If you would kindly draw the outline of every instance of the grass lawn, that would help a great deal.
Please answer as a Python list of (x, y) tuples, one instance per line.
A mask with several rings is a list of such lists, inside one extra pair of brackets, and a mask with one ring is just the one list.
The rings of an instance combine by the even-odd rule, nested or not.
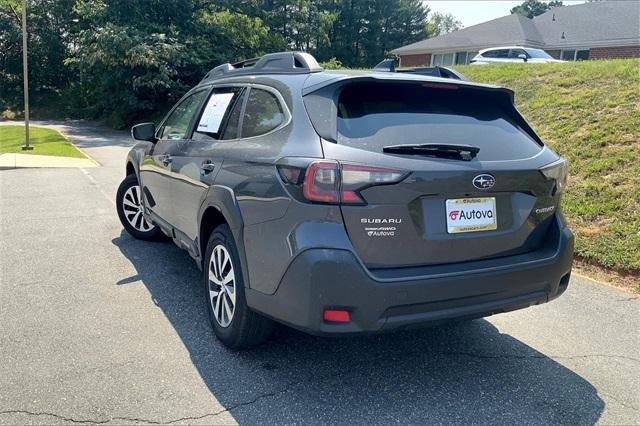
[(0, 125), (0, 154), (5, 153), (18, 153), (38, 155), (45, 155), (67, 157), (87, 158), (86, 156), (73, 145), (61, 134), (57, 130), (30, 126), (30, 144), (35, 148), (30, 151), (22, 151), (21, 148), (24, 144), (25, 138), (25, 130), (23, 125)]
[(474, 81), (503, 85), (515, 91), (517, 107), (550, 147), (569, 160), (570, 176), (568, 189), (563, 199), (563, 210), (576, 235), (576, 251), (580, 257), (603, 266), (640, 275), (640, 59), (591, 61), (554, 64), (517, 64), (455, 67)]

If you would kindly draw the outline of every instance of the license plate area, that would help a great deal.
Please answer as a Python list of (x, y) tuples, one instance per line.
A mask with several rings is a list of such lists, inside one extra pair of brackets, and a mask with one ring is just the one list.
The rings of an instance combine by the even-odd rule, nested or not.
[(496, 203), (495, 197), (483, 197), (479, 198), (446, 199), (446, 210), (447, 230), (448, 234), (486, 231), (497, 230)]

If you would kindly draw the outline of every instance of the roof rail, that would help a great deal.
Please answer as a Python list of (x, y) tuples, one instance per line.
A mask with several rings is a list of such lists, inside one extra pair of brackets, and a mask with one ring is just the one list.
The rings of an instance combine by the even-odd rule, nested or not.
[(396, 69), (396, 59), (385, 59), (376, 65), (373, 69), (373, 71), (384, 72), (390, 72), (407, 73), (454, 79), (465, 81), (470, 81), (466, 76), (450, 68), (438, 66), (407, 69)]
[(221, 78), (239, 75), (256, 74), (302, 74), (323, 71), (323, 69), (312, 55), (304, 52), (294, 51), (289, 52), (280, 52), (267, 54), (259, 58), (255, 58), (231, 64), (227, 63), (217, 66), (207, 73), (201, 82), (209, 81)]

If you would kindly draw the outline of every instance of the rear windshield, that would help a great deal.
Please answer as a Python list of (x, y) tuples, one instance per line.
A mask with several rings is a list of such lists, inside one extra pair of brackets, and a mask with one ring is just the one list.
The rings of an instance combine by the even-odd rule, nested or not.
[(553, 57), (548, 54), (544, 51), (536, 49), (526, 49), (526, 51), (529, 55), (532, 58), (549, 59), (553, 59)]
[(435, 88), (429, 83), (414, 84), (388, 83), (354, 83), (344, 88), (339, 96), (337, 128), (339, 144), (381, 153), (382, 148), (389, 145), (406, 144), (440, 143), (473, 145), (480, 148), (478, 160), (500, 160), (529, 157), (536, 154), (542, 147), (512, 120), (496, 98), (489, 93), (480, 92), (476, 89), (459, 88), (455, 89)]

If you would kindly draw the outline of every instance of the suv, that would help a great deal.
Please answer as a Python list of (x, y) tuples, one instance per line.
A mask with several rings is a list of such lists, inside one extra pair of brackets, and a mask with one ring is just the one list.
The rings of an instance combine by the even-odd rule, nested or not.
[(508, 47), (498, 47), (481, 50), (474, 58), (470, 60), (470, 64), (519, 63), (561, 63), (565, 61), (555, 59), (543, 50), (539, 49), (517, 46), (510, 46)]
[(267, 54), (261, 59), (217, 66), (175, 105), (157, 128), (151, 122), (133, 126), (132, 137), (139, 141), (128, 154), (125, 178), (117, 192), (117, 210), (124, 227), (133, 237), (148, 240), (164, 235), (189, 252), (203, 272), (204, 299), (215, 334), (229, 348), (246, 348), (267, 339), (275, 321), (317, 335), (343, 335), (400, 329), (450, 319), (477, 318), (548, 302), (564, 292), (569, 282), (573, 253), (573, 237), (560, 212), (560, 199), (568, 179), (566, 162), (548, 149), (515, 108), (511, 90), (461, 80), (394, 72), (324, 71), (311, 55), (295, 52)]

